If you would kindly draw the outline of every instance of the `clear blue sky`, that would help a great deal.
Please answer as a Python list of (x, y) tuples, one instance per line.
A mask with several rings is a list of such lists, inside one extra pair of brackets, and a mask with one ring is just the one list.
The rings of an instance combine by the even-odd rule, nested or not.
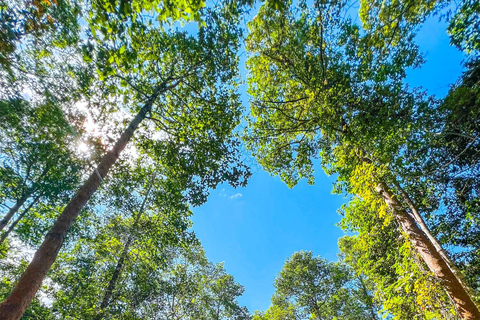
[[(201, 207), (194, 209), (194, 230), (206, 251), (208, 258), (215, 263), (224, 261), (227, 272), (233, 275), (237, 281), (245, 287), (244, 295), (239, 299), (241, 304), (247, 306), (252, 313), (256, 310), (266, 310), (270, 304), (270, 299), (274, 291), (273, 284), (274, 279), (281, 270), (286, 259), (296, 251), (303, 250), (310, 251), (330, 260), (336, 260), (338, 251), (337, 240), (344, 234), (335, 224), (341, 219), (336, 210), (346, 201), (340, 196), (331, 194), (332, 184), (335, 178), (326, 176), (317, 163), (316, 180), (315, 186), (309, 186), (304, 180), (291, 190), (277, 177), (272, 177), (251, 159), (253, 175), (246, 188), (234, 189), (228, 186), (222, 186), (212, 191), (207, 203)], [(449, 41), (445, 31), (446, 25), (435, 18), (429, 19), (416, 38), (427, 59), (426, 64), (420, 69), (410, 71), (407, 80), (412, 87), (423, 86), (431, 94), (443, 96), (448, 92), (449, 86), (457, 80), (462, 70), (461, 63), (463, 56), (457, 49), (449, 46)], [(244, 104), (248, 110), (248, 98), (243, 87)]]

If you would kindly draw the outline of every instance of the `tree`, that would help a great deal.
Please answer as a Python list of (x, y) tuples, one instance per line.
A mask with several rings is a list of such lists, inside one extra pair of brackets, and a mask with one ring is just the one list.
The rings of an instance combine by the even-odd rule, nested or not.
[(275, 294), (272, 300), (272, 305), (264, 315), (257, 313), (254, 319), (295, 319), (370, 319), (375, 320), (380, 319), (378, 312), (378, 306), (374, 305), (371, 297), (360, 279), (354, 277), (349, 268), (341, 262), (336, 263), (330, 262), (318, 256), (314, 258), (311, 252), (300, 251), (293, 254), (286, 262), (283, 269), (275, 280)]
[(426, 268), (408, 240), (400, 231), (396, 222), (390, 214), (379, 217), (377, 212), (371, 208), (371, 204), (359, 198), (354, 198), (350, 203), (342, 208), (342, 215), (341, 228), (356, 235), (350, 236), (345, 236), (339, 240), (339, 246), (344, 260), (356, 273), (366, 278), (369, 284), (375, 300), (382, 306), (384, 315), (389, 315), (396, 319), (458, 319), (455, 315), (455, 311), (437, 279)]
[[(109, 285), (119, 265), (115, 259), (121, 258), (122, 250), (114, 252), (117, 245), (106, 236), (102, 236), (105, 242), (96, 242), (93, 256), (88, 245), (82, 244), (70, 257), (65, 259), (60, 269), (54, 271), (54, 278), (62, 288), (54, 294), (53, 310), (63, 319), (76, 319), (80, 317), (90, 319), (169, 319), (173, 318), (190, 319), (248, 319), (248, 313), (245, 308), (240, 307), (236, 299), (243, 292), (243, 288), (235, 282), (232, 276), (226, 274), (222, 266), (208, 262), (196, 240), (187, 238), (176, 244), (167, 240), (172, 236), (157, 226), (157, 234), (162, 237), (158, 242), (147, 241), (147, 237), (136, 239), (123, 264), (123, 272), (118, 274), (115, 288)], [(103, 304), (106, 292), (113, 288), (108, 303)], [(147, 231), (152, 235), (153, 230), (149, 230), (146, 222), (141, 228), (142, 232)]]
[(452, 89), (442, 103), (441, 107), (448, 116), (435, 148), (437, 152), (441, 152), (437, 168), (434, 172), (435, 180), (440, 182), (446, 195), (454, 195), (443, 199), (448, 211), (437, 219), (432, 216), (430, 220), (434, 232), (439, 235), (441, 242), (447, 245), (459, 246), (466, 249), (454, 255), (471, 286), (477, 291), (477, 301), (480, 301), (480, 288), (478, 268), (479, 264), (480, 240), (479, 220), (480, 206), (480, 185), (478, 181), (478, 176), (480, 172), (480, 154), (479, 150), (480, 138), (480, 133), (478, 129), (480, 124), (479, 102), (480, 94), (479, 88), (480, 80), (479, 61), (469, 63), (469, 69), (462, 78), (460, 84)]
[[(79, 38), (79, 29), (78, 16), (80, 13), (80, 3), (75, 1), (48, 2), (42, 1), (12, 1), (6, 0), (1, 2), (0, 13), (1, 17), (0, 22), (1, 29), (0, 34), (0, 62), (2, 77), (2, 84), (5, 85), (4, 80), (14, 81), (19, 72), (28, 73), (32, 70), (24, 68), (22, 53), (30, 50), (23, 48), (33, 47), (33, 51), (37, 51), (37, 56), (49, 52), (56, 47), (64, 48), (69, 46), (78, 42)], [(4, 87), (3, 90), (8, 91), (14, 89), (14, 87)]]
[[(361, 1), (361, 17), (365, 27), (376, 33), (385, 33), (385, 38), (393, 37), (401, 30), (405, 33), (414, 33), (431, 14), (446, 16), (451, 43), (466, 54), (465, 73), (445, 98), (438, 101), (438, 112), (429, 114), (430, 123), (423, 123), (430, 127), (424, 135), (421, 144), (411, 143), (408, 147), (407, 166), (402, 174), (403, 183), (413, 203), (421, 209), (428, 225), (442, 244), (451, 247), (458, 246), (462, 247), (461, 253), (451, 253), (470, 284), (477, 292), (471, 292), (478, 298), (478, 280), (475, 280), (475, 259), (479, 246), (475, 227), (476, 213), (475, 204), (478, 200), (478, 187), (475, 183), (478, 175), (478, 135), (476, 131), (478, 119), (476, 101), (477, 92), (475, 88), (478, 82), (479, 24), (479, 4), (471, 1), (452, 2), (448, 1), (410, 1), (391, 2)], [(391, 23), (395, 28), (383, 28)]]
[(196, 245), (180, 251), (172, 266), (167, 270), (171, 271), (162, 277), (157, 275), (153, 277), (154, 281), (153, 286), (157, 287), (156, 293), (144, 298), (140, 298), (136, 301), (144, 311), (144, 318), (170, 319), (175, 318), (191, 320), (197, 319), (202, 320), (212, 319), (217, 320), (245, 320), (250, 319), (247, 309), (240, 306), (236, 300), (243, 292), (243, 287), (234, 281), (233, 277), (225, 272), (222, 264), (212, 264), (206, 260), (203, 250)]
[(266, 170), (278, 175), (292, 187), (300, 178), (307, 177), (313, 183), (313, 158), (320, 154), (326, 172), (339, 174), (337, 190), (354, 194), (371, 204), (379, 214), (390, 212), (424, 262), (441, 282), (463, 319), (473, 319), (480, 316), (479, 312), (468, 291), (419, 219), (418, 209), (410, 204), (399, 183), (406, 141), (414, 141), (424, 134), (422, 116), (436, 107), (421, 92), (409, 90), (402, 82), (407, 67), (416, 65), (421, 61), (411, 36), (399, 39), (392, 46), (379, 41), (376, 34), (363, 33), (348, 20), (341, 20), (345, 7), (343, 3), (315, 2), (312, 11), (302, 2), (299, 10), (287, 9), (276, 12), (265, 7), (249, 25), (251, 32), (247, 40), (247, 49), (253, 53), (247, 64), (251, 72), (249, 91), (253, 98), (250, 125), (251, 131), (247, 136), (247, 143)]
[(107, 206), (100, 215), (104, 219), (98, 219), (89, 226), (95, 230), (92, 235), (81, 238), (73, 249), (63, 253), (56, 265), (50, 278), (53, 283), (53, 293), (54, 307), (63, 319), (85, 317), (93, 319), (114, 317), (122, 314), (126, 317), (135, 313), (136, 306), (125, 302), (129, 300), (135, 300), (139, 296), (150, 295), (151, 272), (164, 272), (166, 267), (175, 257), (174, 251), (183, 246), (189, 247), (196, 242), (186, 229), (191, 225), (188, 219), (190, 212), (183, 202), (177, 203), (172, 198), (163, 196), (168, 186), (158, 171), (139, 161), (143, 165), (128, 166), (119, 173), (118, 169), (114, 181), (115, 187), (111, 186), (103, 191), (102, 199), (109, 199), (104, 202)]
[[(52, 207), (63, 203), (65, 197), (71, 196), (73, 190), (78, 184), (85, 162), (70, 153), (72, 133), (64, 130), (69, 126), (60, 109), (52, 101), (37, 105), (21, 99), (0, 101), (2, 111), (0, 115), (2, 122), (0, 126), (2, 141), (0, 145), (2, 156), (2, 161), (0, 182), (2, 205), (8, 209), (0, 222), (0, 230), (4, 229), (13, 217), (17, 218), (2, 235), (1, 242), (13, 231), (16, 226), (30, 211), (42, 203)], [(11, 208), (6, 205), (12, 203)], [(18, 214), (21, 208), (22, 212)]]
[[(127, 8), (122, 1), (116, 4), (96, 2), (90, 11), (90, 37), (82, 48), (85, 62), (98, 66), (98, 80), (90, 79), (90, 83), (97, 81), (98, 86), (105, 88), (109, 98), (118, 101), (120, 106), (129, 106), (136, 115), (87, 180), (67, 205), (50, 230), (26, 271), (19, 280), (12, 292), (0, 306), (0, 314), (6, 319), (18, 319), (33, 298), (43, 279), (54, 262), (69, 229), (84, 206), (99, 186), (139, 127), (139, 153), (148, 152), (156, 164), (164, 168), (166, 177), (181, 182), (190, 202), (194, 205), (204, 202), (209, 188), (216, 186), (219, 182), (228, 180), (234, 185), (241, 185), (246, 175), (236, 155), (238, 142), (230, 136), (238, 121), (241, 110), (235, 84), (238, 41), (240, 33), (236, 24), (240, 8), (232, 1), (220, 8), (209, 8), (202, 11), (205, 25), (201, 27), (196, 37), (170, 28), (165, 30), (139, 17), (140, 10), (157, 11), (159, 23), (180, 18), (200, 18), (198, 10), (204, 3), (195, 1), (186, 3), (179, 7), (174, 5), (163, 6), (163, 2), (153, 3), (151, 8), (142, 8), (138, 2), (129, 2)], [(146, 118), (151, 120), (150, 127), (142, 124)]]
[(408, 185), (405, 191), (411, 195), (412, 202), (420, 204), (420, 208), (425, 214), (426, 222), (438, 238), (439, 242), (449, 247), (463, 248), (451, 253), (470, 285), (475, 289), (478, 301), (478, 277), (475, 276), (476, 257), (479, 249), (477, 221), (478, 217), (479, 186), (477, 180), (479, 170), (478, 133), (478, 107), (476, 102), (478, 95), (477, 83), (478, 77), (477, 63), (469, 62), (469, 68), (460, 81), (438, 105), (439, 114), (431, 115), (437, 126), (432, 126), (425, 142), (420, 145), (412, 145), (405, 157), (409, 159), (410, 164), (403, 174), (404, 185)]
[(1, 109), (0, 113), (1, 157), (0, 200), (3, 206), (0, 229), (4, 229), (14, 216), (15, 220), (2, 236), (2, 242), (13, 231), (18, 223), (40, 204), (53, 207), (63, 205), (64, 197), (71, 197), (72, 189), (76, 188), (85, 164), (73, 151), (78, 147), (74, 135), (82, 135), (81, 127), (66, 118), (72, 114), (66, 109), (79, 97), (75, 92), (77, 85), (72, 81), (67, 81), (68, 74), (73, 72), (68, 57), (72, 47), (79, 42), (78, 5), (64, 0), (60, 3), (35, 1), (31, 2), (3, 1), (0, 8), (2, 29), (0, 40), (0, 81)]
[[(15, 257), (15, 260), (2, 258), (2, 263), (0, 266), (0, 295), (3, 296), (9, 293), (11, 285), (11, 280), (18, 278), (25, 269), (29, 262), (25, 258), (21, 256), (21, 252), (12, 252), (16, 250), (9, 250)], [(54, 320), (55, 318), (50, 308), (48, 308), (37, 296), (27, 309), (24, 315), (24, 319), (47, 320)], [(45, 297), (45, 292), (43, 289), (40, 296)]]
[(478, 13), (480, 9), (478, 2), (469, 0), (464, 0), (456, 2), (450, 1), (427, 0), (417, 1), (393, 1), (361, 0), (359, 14), (365, 29), (372, 31), (378, 36), (377, 38), (390, 43), (398, 41), (403, 36), (416, 31), (423, 22), (431, 15), (438, 14), (446, 18), (449, 23), (447, 31), (450, 36), (451, 42), (454, 46), (467, 53), (478, 57), (480, 38), (479, 26), (480, 24)]
[(256, 311), (252, 319), (255, 320), (297, 320), (295, 313), (294, 307), (290, 305), (288, 307), (284, 306), (271, 305), (266, 312), (262, 312)]

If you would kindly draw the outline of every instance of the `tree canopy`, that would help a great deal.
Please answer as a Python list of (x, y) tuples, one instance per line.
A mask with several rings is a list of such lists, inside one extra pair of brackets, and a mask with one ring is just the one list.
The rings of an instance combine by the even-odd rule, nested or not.
[[(247, 39), (247, 49), (252, 53), (247, 63), (250, 71), (249, 91), (252, 96), (250, 121), (246, 136), (248, 146), (266, 170), (281, 177), (289, 186), (293, 186), (304, 176), (313, 184), (313, 159), (320, 157), (326, 173), (338, 175), (335, 191), (351, 194), (354, 208), (361, 202), (388, 225), (392, 220), (413, 246), (410, 260), (418, 254), (424, 269), (434, 273), (454, 302), (457, 312), (466, 319), (474, 319), (479, 313), (474, 301), (474, 295), (430, 232), (419, 212), (439, 208), (414, 196), (429, 192), (427, 186), (432, 177), (419, 173), (414, 180), (411, 176), (411, 165), (428, 158), (439, 159), (419, 146), (431, 146), (433, 134), (446, 113), (439, 113), (440, 105), (417, 89), (411, 90), (404, 82), (407, 68), (416, 66), (422, 59), (413, 40), (414, 34), (407, 28), (401, 28), (402, 36), (386, 41), (381, 28), (371, 33), (362, 31), (351, 20), (342, 18), (348, 8), (347, 3), (316, 1), (312, 7), (304, 3), (277, 11), (265, 6), (249, 25), (250, 33)], [(372, 218), (360, 207), (355, 217), (343, 221), (354, 231), (360, 231)], [(429, 288), (435, 281), (426, 281), (423, 288), (414, 288), (419, 295), (432, 294), (430, 301), (436, 301), (435, 291)], [(417, 187), (416, 192), (409, 192), (413, 186)], [(419, 187), (418, 181), (425, 183)], [(415, 153), (417, 158), (410, 158)]]
[(366, 319), (374, 320), (379, 319), (379, 306), (374, 303), (368, 287), (364, 279), (355, 276), (349, 268), (341, 262), (336, 263), (330, 262), (320, 257), (314, 257), (311, 252), (295, 252), (286, 262), (283, 269), (275, 279), (275, 293), (272, 299), (272, 306), (264, 313), (256, 313), (253, 318), (258, 320), (303, 319)]
[[(0, 319), (229, 319), (233, 320), (370, 319), (478, 319), (480, 295), (480, 183), (479, 1), (469, 0), (457, 2), (430, 0), (360, 1), (358, 23), (349, 0), (269, 1), (256, 5), (255, 1), (73, 0), (0, 0), (0, 297)], [(342, 219), (339, 225), (348, 234), (339, 240), (340, 261), (329, 262), (307, 250), (293, 253), (277, 277), (271, 307), (252, 314), (237, 301), (244, 289), (221, 265), (210, 262), (192, 229), (192, 208), (204, 204), (212, 190), (223, 183), (243, 188), (251, 174), (246, 162), (245, 147), (264, 169), (293, 188), (303, 178), (314, 185), (315, 163), (337, 178), (333, 191), (346, 196), (346, 203), (339, 209)], [(410, 69), (421, 66), (425, 59), (415, 41), (417, 32), (432, 16), (447, 20), (450, 43), (465, 53), (465, 72), (444, 97), (429, 96), (423, 88), (412, 88), (405, 79)], [(242, 80), (239, 62), (245, 48), (247, 78)], [(242, 105), (243, 81), (247, 81), (250, 107)]]

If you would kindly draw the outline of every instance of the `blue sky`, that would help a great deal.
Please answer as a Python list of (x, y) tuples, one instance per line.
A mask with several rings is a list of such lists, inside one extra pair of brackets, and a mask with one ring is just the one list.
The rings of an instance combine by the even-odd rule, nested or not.
[[(338, 252), (337, 241), (344, 234), (335, 224), (341, 219), (336, 211), (346, 200), (340, 196), (331, 194), (332, 184), (335, 178), (326, 176), (317, 163), (316, 169), (316, 184), (310, 187), (304, 180), (291, 190), (277, 177), (272, 177), (251, 159), (253, 175), (246, 188), (236, 189), (224, 185), (212, 191), (207, 203), (199, 208), (194, 208), (194, 230), (205, 249), (208, 257), (212, 262), (224, 262), (227, 272), (233, 275), (237, 281), (245, 287), (245, 293), (239, 300), (241, 304), (247, 306), (252, 313), (256, 310), (266, 310), (270, 304), (270, 299), (274, 291), (273, 284), (275, 277), (281, 270), (286, 259), (296, 251), (303, 250), (310, 251), (330, 260), (336, 260)], [(406, 81), (413, 87), (420, 86), (428, 90), (429, 94), (434, 94), (440, 97), (446, 94), (451, 84), (455, 82), (462, 72), (461, 62), (464, 57), (458, 50), (450, 46), (444, 22), (438, 22), (438, 16), (428, 20), (417, 36), (417, 40), (427, 61), (420, 69), (410, 70)], [(248, 109), (248, 98), (243, 87), (244, 106)]]

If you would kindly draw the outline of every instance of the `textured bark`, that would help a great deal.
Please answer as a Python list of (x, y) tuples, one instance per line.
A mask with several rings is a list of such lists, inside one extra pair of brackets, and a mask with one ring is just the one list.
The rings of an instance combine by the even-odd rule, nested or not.
[(28, 206), (28, 207), (23, 210), (23, 211), (17, 218), (1, 236), (0, 239), (0, 247), (2, 244), (9, 235), (14, 229), (19, 222), (29, 211), (38, 201), (40, 199), (41, 195), (37, 195), (33, 200)]
[(165, 82), (153, 93), (139, 112), (124, 131), (111, 150), (105, 154), (98, 166), (72, 199), (67, 205), (46, 236), (42, 244), (35, 254), (31, 262), (8, 297), (0, 304), (0, 319), (5, 320), (16, 320), (20, 319), (28, 306), (31, 302), (55, 260), (62, 246), (67, 233), (76, 218), (79, 214), (81, 210), (99, 186), (102, 180), (116, 161), (140, 124), (151, 110), (153, 104), (158, 96), (165, 88)]
[(441, 282), (443, 287), (451, 298), (456, 308), (459, 315), (466, 320), (480, 320), (480, 312), (465, 288), (449, 267), (440, 253), (429, 239), (418, 226), (414, 218), (409, 213), (404, 210), (399, 202), (384, 182), (380, 182), (375, 189), (382, 197), (392, 211), (396, 220), (411, 242), (427, 266)]
[(100, 310), (98, 314), (95, 318), (95, 320), (101, 320), (103, 317), (103, 313), (110, 303), (111, 297), (116, 286), (117, 281), (123, 268), (124, 262), (127, 257), (130, 246), (133, 241), (133, 233), (136, 229), (141, 216), (144, 212), (146, 203), (154, 181), (154, 177), (153, 176), (152, 181), (142, 203), (140, 209), (135, 218), (135, 220), (131, 228), (131, 231), (128, 237), (121, 255), (117, 263), (116, 267), (112, 276), (110, 280), (106, 290), (100, 306)]
[(394, 185), (399, 191), (402, 197), (405, 201), (410, 209), (413, 216), (420, 228), (425, 234), (432, 243), (436, 249), (440, 254), (451, 270), (471, 297), (473, 291), (467, 283), (462, 274), (451, 260), (448, 255), (437, 240), (431, 233), (423, 218), (419, 213), (415, 205), (409, 195), (405, 191), (398, 183), (399, 182), (394, 181)]

